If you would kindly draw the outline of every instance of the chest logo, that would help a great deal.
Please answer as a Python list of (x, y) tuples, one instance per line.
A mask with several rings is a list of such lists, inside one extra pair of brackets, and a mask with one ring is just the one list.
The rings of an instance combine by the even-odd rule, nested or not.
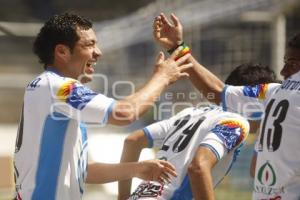
[(269, 186), (273, 186), (276, 182), (276, 174), (271, 164), (267, 161), (266, 163), (262, 165), (258, 171), (257, 177), (259, 181), (262, 185)]

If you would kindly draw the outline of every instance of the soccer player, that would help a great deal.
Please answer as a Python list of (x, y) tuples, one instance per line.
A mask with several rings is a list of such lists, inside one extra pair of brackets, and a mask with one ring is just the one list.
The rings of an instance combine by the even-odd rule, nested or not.
[[(136, 160), (131, 158), (137, 158), (142, 148), (152, 147), (161, 149), (156, 153), (156, 158), (169, 161), (175, 166), (178, 176), (174, 179), (167, 176), (160, 177), (166, 180), (166, 185), (161, 179), (161, 183), (149, 181), (150, 182), (142, 182), (130, 196), (129, 200), (146, 199), (156, 199), (165, 200), (174, 199), (178, 200), (193, 199), (214, 199), (213, 189), (222, 179), (230, 169), (237, 150), (246, 139), (249, 129), (249, 125), (246, 119), (237, 114), (228, 112), (223, 112), (221, 107), (213, 106), (205, 106), (197, 108), (187, 108), (171, 118), (153, 124), (135, 132), (126, 139), (122, 155), (122, 161), (128, 162)], [(130, 184), (126, 182), (120, 181), (119, 195), (119, 199), (128, 199)]]
[[(133, 194), (130, 194), (131, 181), (119, 181), (119, 200), (127, 199), (130, 195), (129, 199), (160, 199), (164, 200), (173, 199), (184, 200), (193, 199), (214, 199), (213, 189), (223, 178), (229, 172), (241, 145), (245, 140), (248, 133), (248, 124), (246, 120), (239, 115), (229, 112), (225, 112), (219, 107), (210, 105), (197, 108), (190, 108), (186, 109), (169, 119), (159, 122), (153, 124), (128, 136), (125, 141), (122, 155), (121, 162), (137, 161), (142, 149), (148, 147), (154, 147), (160, 149), (156, 155), (157, 158), (169, 161), (175, 166), (178, 176), (171, 179), (167, 176), (163, 176), (169, 183), (168, 184), (153, 182), (142, 182), (138, 187)], [(246, 84), (251, 85), (275, 81), (275, 75), (269, 68), (258, 65), (250, 64), (243, 64), (234, 69), (225, 82), (234, 85)], [(236, 75), (242, 75), (237, 78)]]
[(154, 160), (137, 163), (115, 164), (93, 163), (88, 165), (87, 154), (87, 140), (86, 123), (125, 125), (133, 122), (146, 111), (164, 89), (179, 78), (189, 76), (184, 71), (193, 65), (184, 63), (189, 55), (179, 57), (180, 48), (167, 59), (164, 58), (164, 54), (160, 53), (155, 64), (154, 73), (149, 81), (142, 89), (122, 100), (117, 101), (104, 95), (96, 93), (82, 84), (91, 81), (95, 64), (102, 54), (97, 45), (97, 39), (92, 27), (92, 22), (75, 14), (66, 13), (59, 15), (55, 15), (46, 22), (38, 34), (34, 42), (34, 51), (43, 65), (45, 70), (27, 85), (25, 92), (23, 108), (17, 137), (14, 162), (15, 166), (16, 188), (16, 194), (15, 199), (51, 200), (56, 199), (70, 200), (81, 199), (84, 189), (84, 183), (103, 183), (123, 179), (127, 179), (134, 176), (149, 180), (159, 180), (162, 174), (176, 175), (173, 166), (166, 162)]
[[(288, 41), (284, 60), (285, 64), (280, 74), (285, 78), (282, 84), (275, 83), (265, 84), (260, 84), (252, 87), (246, 86), (232, 86), (226, 85), (213, 74), (195, 60), (192, 56), (189, 60), (194, 66), (190, 73), (191, 79), (194, 85), (205, 94), (209, 92), (213, 92), (217, 95), (213, 101), (218, 104), (222, 102), (224, 110), (228, 110), (245, 114), (250, 114), (245, 111), (247, 107), (249, 110), (256, 109), (264, 112), (257, 142), (257, 156), (256, 167), (253, 191), (253, 199), (258, 200), (272, 200), (276, 199), (287, 200), (299, 200), (300, 196), (300, 166), (300, 151), (298, 129), (300, 126), (300, 97), (299, 93), (300, 89), (300, 35), (299, 33)], [(172, 49), (182, 44), (183, 39), (182, 26), (178, 19), (175, 15), (171, 15), (172, 24), (163, 13), (155, 19), (154, 26), (154, 34), (157, 42), (167, 49)], [(254, 115), (258, 116), (256, 111)]]

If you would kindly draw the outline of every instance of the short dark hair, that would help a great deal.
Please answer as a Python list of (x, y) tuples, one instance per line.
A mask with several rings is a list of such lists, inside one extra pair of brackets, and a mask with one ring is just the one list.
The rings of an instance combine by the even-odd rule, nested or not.
[(240, 85), (255, 85), (263, 83), (271, 83), (278, 82), (278, 80), (276, 80), (276, 76), (275, 74), (269, 67), (258, 64), (247, 63), (238, 66), (231, 72), (225, 81), (226, 84), (231, 85), (239, 86)]
[(33, 47), (34, 52), (39, 58), (40, 63), (44, 64), (44, 68), (46, 68), (46, 65), (53, 63), (54, 59), (54, 49), (57, 44), (63, 44), (69, 47), (72, 51), (77, 41), (80, 39), (76, 32), (77, 26), (81, 29), (86, 30), (92, 28), (92, 23), (91, 21), (73, 13), (63, 13), (65, 14), (55, 15), (48, 20), (40, 30), (34, 42)]
[(288, 46), (286, 47), (300, 49), (300, 33), (299, 33), (295, 35), (288, 41)]

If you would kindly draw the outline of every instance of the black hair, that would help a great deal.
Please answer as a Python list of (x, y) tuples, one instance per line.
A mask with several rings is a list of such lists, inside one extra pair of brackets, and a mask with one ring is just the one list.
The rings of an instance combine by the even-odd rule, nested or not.
[(295, 35), (288, 41), (288, 46), (289, 48), (293, 48), (300, 49), (300, 33), (299, 33)]
[(275, 74), (269, 67), (260, 65), (261, 64), (255, 64), (248, 63), (237, 66), (232, 72), (231, 72), (225, 81), (226, 84), (231, 85), (239, 86), (240, 85), (255, 85), (263, 83), (270, 83), (279, 82), (276, 80), (276, 76)]
[(44, 64), (45, 69), (48, 64), (52, 64), (54, 60), (54, 49), (57, 44), (63, 44), (69, 47), (72, 51), (76, 43), (80, 39), (77, 34), (76, 30), (79, 26), (79, 28), (85, 30), (92, 28), (92, 23), (91, 21), (80, 16), (72, 13), (63, 13), (65, 14), (55, 15), (48, 20), (40, 30), (34, 42), (33, 47), (34, 52), (39, 58), (40, 63)]

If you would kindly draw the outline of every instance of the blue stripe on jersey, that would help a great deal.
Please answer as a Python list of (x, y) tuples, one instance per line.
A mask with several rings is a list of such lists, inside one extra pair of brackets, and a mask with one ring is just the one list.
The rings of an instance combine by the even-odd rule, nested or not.
[(32, 200), (44, 200), (48, 199), (51, 200), (55, 199), (60, 169), (61, 162), (63, 151), (63, 147), (69, 120), (56, 120), (52, 117), (63, 118), (67, 117), (59, 113), (53, 113), (53, 116), (50, 115), (46, 118), (43, 130), (40, 147), (40, 152), (37, 169), (36, 178), (36, 184), (32, 196)]
[(113, 101), (112, 102), (109, 106), (105, 114), (103, 119), (102, 124), (106, 124), (110, 115), (111, 114), (113, 109), (116, 102), (115, 100)]
[(80, 123), (81, 134), (82, 138), (82, 144), (84, 144), (87, 140), (87, 133), (86, 124), (84, 123)]
[(216, 149), (211, 145), (209, 144), (203, 143), (199, 145), (207, 148), (211, 150), (215, 155), (218, 161), (220, 160), (220, 156)]
[(172, 200), (192, 200), (193, 197), (191, 188), (190, 183), (188, 176), (189, 175), (186, 175), (183, 181), (178, 189), (176, 189), (171, 199)]
[(80, 157), (78, 161), (78, 172), (77, 173), (80, 193), (83, 194), (84, 192), (84, 185), (87, 175), (87, 165), (88, 161), (87, 144), (88, 146), (87, 137), (87, 133), (86, 124), (84, 123), (80, 123), (81, 134), (82, 140), (82, 148), (80, 153)]
[(153, 146), (153, 139), (148, 129), (146, 128), (143, 129), (143, 130), (146, 137), (147, 137), (148, 141), (148, 148), (152, 148)]
[(221, 96), (221, 100), (223, 111), (227, 111), (226, 96), (226, 91), (228, 87), (228, 85), (225, 85), (225, 86), (222, 91)]

